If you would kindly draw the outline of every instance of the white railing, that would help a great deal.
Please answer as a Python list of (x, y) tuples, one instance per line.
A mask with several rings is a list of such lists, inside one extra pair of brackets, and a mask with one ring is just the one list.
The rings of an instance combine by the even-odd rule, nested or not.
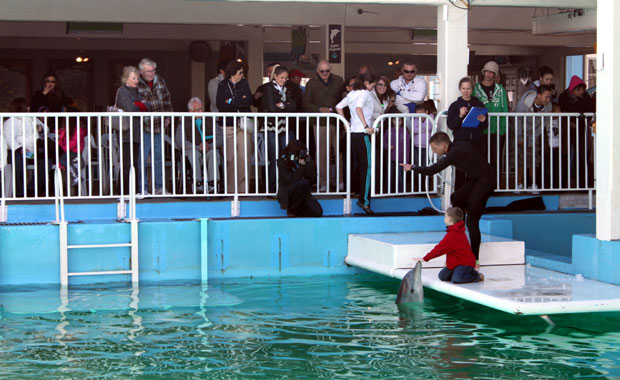
[[(495, 169), (497, 187), (495, 192), (521, 192), (530, 193), (549, 192), (586, 191), (591, 194), (594, 189), (595, 176), (594, 159), (595, 147), (591, 129), (591, 122), (596, 114), (560, 113), (489, 113), (489, 123), (495, 123), (496, 130), (500, 130), (500, 123), (505, 120), (505, 134), (484, 134), (481, 146), (482, 152)], [(447, 112), (443, 111), (437, 115), (435, 124), (439, 130), (447, 131), (446, 122)]]
[[(146, 197), (180, 196), (184, 197), (243, 196), (273, 196), (277, 195), (278, 177), (276, 161), (285, 145), (294, 139), (302, 139), (316, 163), (317, 169), (315, 194), (348, 196), (350, 188), (350, 132), (347, 120), (335, 114), (227, 113), (32, 113), (20, 114), (4, 113), (0, 136), (0, 147), (4, 143), (8, 144), (7, 165), (0, 171), (3, 199), (54, 199), (54, 190), (51, 186), (54, 168), (62, 169), (66, 198), (121, 198), (129, 195), (129, 167), (136, 166), (137, 178), (136, 188), (139, 196)], [(67, 154), (65, 141), (71, 142)], [(159, 131), (154, 128), (158, 125), (165, 126)]]
[(420, 113), (412, 114), (391, 114), (383, 115), (376, 119), (373, 125), (379, 131), (372, 136), (372, 156), (371, 183), (374, 184), (371, 195), (375, 197), (437, 193), (438, 182), (436, 177), (429, 178), (412, 172), (406, 172), (402, 169), (401, 164), (413, 164), (425, 166), (429, 164), (429, 153), (432, 157), (432, 153), (428, 147), (428, 141), (432, 134), (435, 123), (431, 116)]
[[(223, 197), (276, 196), (278, 179), (276, 157), (291, 139), (302, 139), (317, 163), (315, 195), (338, 195), (350, 200), (351, 161), (350, 130), (345, 119), (335, 114), (203, 113), (66, 113), (15, 114), (5, 113), (0, 131), (0, 146), (8, 145), (7, 163), (0, 172), (1, 206), (8, 200), (54, 199), (54, 168), (62, 169), (65, 199), (105, 198), (122, 199), (129, 196), (129, 167), (136, 167), (136, 192), (142, 197)], [(584, 115), (560, 113), (545, 114), (491, 113), (491, 121), (499, 125), (501, 117), (507, 121), (505, 135), (486, 135), (481, 149), (495, 167), (498, 192), (587, 191), (591, 194), (594, 188), (594, 145), (590, 129), (591, 114)], [(442, 184), (439, 177), (426, 178), (401, 171), (400, 163), (430, 163), (432, 156), (427, 141), (436, 129), (445, 130), (445, 110), (434, 119), (424, 114), (383, 115), (373, 123), (380, 131), (372, 137), (372, 197), (379, 197), (427, 193), (436, 194)], [(161, 133), (149, 133), (156, 124), (165, 125)], [(69, 145), (73, 154), (66, 154), (63, 141), (75, 142)], [(213, 137), (202, 145), (203, 135), (210, 135), (213, 129)], [(269, 131), (264, 125), (278, 126), (279, 131)], [(491, 145), (502, 146), (492, 153)], [(66, 134), (63, 130), (67, 125), (72, 126)]]

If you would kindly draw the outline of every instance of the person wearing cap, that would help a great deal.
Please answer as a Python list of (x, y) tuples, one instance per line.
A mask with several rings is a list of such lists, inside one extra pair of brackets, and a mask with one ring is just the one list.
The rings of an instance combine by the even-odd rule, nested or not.
[[(493, 61), (489, 61), (482, 68), (483, 79), (474, 86), (474, 96), (480, 100), (485, 106), (489, 112), (508, 112), (509, 109), (507, 93), (504, 87), (500, 84), (496, 83), (495, 79), (499, 74), (499, 65)], [(500, 158), (506, 141), (500, 137), (505, 135), (507, 122), (505, 117), (490, 117), (489, 122), (489, 126), (484, 132), (485, 135), (490, 133), (490, 143), (483, 145), (485, 152), (490, 152), (490, 162), (493, 167), (498, 168), (497, 158), (499, 153)]]

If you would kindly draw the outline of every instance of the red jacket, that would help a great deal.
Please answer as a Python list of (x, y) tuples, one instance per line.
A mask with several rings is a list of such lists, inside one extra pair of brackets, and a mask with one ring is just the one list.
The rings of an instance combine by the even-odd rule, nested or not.
[(422, 259), (427, 262), (446, 253), (446, 264), (448, 269), (453, 270), (456, 266), (465, 265), (475, 267), (476, 263), (476, 260), (465, 232), (465, 221), (460, 221), (446, 228), (447, 232), (443, 239)]

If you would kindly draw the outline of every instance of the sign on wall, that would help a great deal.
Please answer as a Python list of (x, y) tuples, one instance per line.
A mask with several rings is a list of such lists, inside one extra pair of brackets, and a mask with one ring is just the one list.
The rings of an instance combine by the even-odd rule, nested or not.
[(342, 25), (338, 24), (330, 24), (328, 29), (329, 47), (329, 63), (341, 63), (342, 55)]

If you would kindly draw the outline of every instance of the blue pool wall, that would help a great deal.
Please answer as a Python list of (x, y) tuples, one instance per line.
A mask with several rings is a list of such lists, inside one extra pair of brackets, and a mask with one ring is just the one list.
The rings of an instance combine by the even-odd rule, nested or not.
[[(174, 212), (176, 217), (199, 218), (202, 210), (206, 208), (210, 216), (218, 214), (213, 209), (221, 209), (221, 214), (227, 217), (231, 205), (227, 202), (178, 202), (174, 203), (147, 203), (139, 205), (143, 210), (137, 212), (145, 220), (139, 224), (140, 281), (201, 280), (206, 275), (210, 278), (228, 278), (253, 276), (314, 275), (356, 273), (360, 271), (344, 264), (347, 248), (348, 234), (357, 233), (405, 232), (418, 231), (440, 231), (444, 229), (442, 216), (387, 216), (377, 217), (355, 216), (346, 217), (302, 218), (271, 217), (263, 218), (210, 219), (206, 225), (206, 245), (201, 245), (201, 223), (198, 219), (184, 220), (163, 219), (163, 212)], [(480, 223), (482, 232), (526, 241), (526, 251), (542, 256), (528, 255), (527, 260), (532, 264), (568, 273), (591, 273), (580, 269), (575, 272), (569, 256), (574, 234), (591, 234), (594, 230), (594, 212), (549, 212), (548, 213), (496, 214), (485, 215)], [(57, 225), (7, 225), (0, 227), (0, 285), (59, 283), (59, 235)], [(103, 209), (115, 216), (115, 205), (67, 205), (68, 219), (81, 215), (89, 222), (69, 224), (69, 244), (111, 243), (128, 242), (130, 235), (129, 224), (112, 222), (110, 214), (100, 220), (96, 217)], [(129, 249), (125, 248), (71, 249), (69, 259), (70, 271), (121, 270), (129, 267)], [(127, 275), (71, 278), (72, 284), (127, 280)], [(425, 198), (414, 198), (406, 202), (386, 198), (384, 205), (416, 207), (429, 205)], [(333, 208), (334, 212), (341, 213), (342, 199), (322, 201), (326, 209)], [(21, 206), (37, 216), (50, 211), (49, 206), (30, 206)], [(242, 204), (241, 209), (250, 215), (259, 211), (261, 200), (253, 206)], [(548, 258), (561, 255), (568, 260), (559, 261)], [(373, 206), (381, 206), (381, 200), (376, 200)], [(601, 272), (593, 268), (591, 272), (595, 274)]]

